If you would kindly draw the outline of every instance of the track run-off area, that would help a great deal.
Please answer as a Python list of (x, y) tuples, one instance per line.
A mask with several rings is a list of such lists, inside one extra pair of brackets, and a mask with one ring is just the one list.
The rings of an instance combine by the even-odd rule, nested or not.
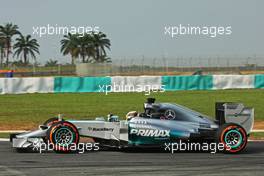
[(205, 153), (179, 152), (174, 154), (154, 151), (132, 151), (128, 152), (112, 151), (108, 151), (86, 152), (82, 154), (60, 154), (52, 152), (42, 153), (18, 153), (13, 150), (10, 143), (1, 141), (0, 144), (0, 175), (33, 175), (43, 176), (50, 175), (62, 175), (66, 176), (79, 175), (148, 175), (229, 175), (263, 175), (264, 169), (264, 141), (250, 141), (245, 149), (241, 154)]

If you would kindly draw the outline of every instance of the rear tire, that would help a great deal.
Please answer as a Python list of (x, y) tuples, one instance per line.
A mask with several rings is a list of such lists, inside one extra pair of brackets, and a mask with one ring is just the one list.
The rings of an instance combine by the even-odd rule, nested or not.
[(55, 123), (48, 129), (47, 134), (47, 138), (52, 146), (55, 152), (72, 152), (77, 150), (77, 146), (79, 142), (79, 134), (78, 130), (72, 123), (65, 121), (60, 121)]
[(236, 153), (240, 152), (246, 147), (247, 141), (247, 134), (244, 128), (241, 126), (237, 124), (233, 123), (228, 123), (223, 125), (219, 128), (218, 135), (218, 142), (224, 144), (224, 152), (229, 153)]

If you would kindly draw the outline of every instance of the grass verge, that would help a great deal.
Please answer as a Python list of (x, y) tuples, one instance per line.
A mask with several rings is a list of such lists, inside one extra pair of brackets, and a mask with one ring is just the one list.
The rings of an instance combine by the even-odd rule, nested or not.
[(255, 140), (264, 140), (264, 132), (254, 132), (250, 134), (250, 139)]
[(0, 95), (0, 130), (28, 130), (36, 127), (47, 119), (55, 116), (58, 114), (64, 114), (66, 119), (93, 119), (99, 116), (105, 116), (110, 113), (112, 113), (124, 118), (126, 113), (133, 110), (143, 111), (143, 104), (146, 100), (147, 97), (154, 97), (161, 102), (167, 102), (178, 103), (200, 112), (209, 116), (214, 117), (215, 109), (214, 111), (215, 102), (220, 101), (227, 101), (242, 102), (247, 106), (255, 107), (255, 121), (264, 121), (264, 95), (263, 90), (256, 90), (252, 89), (248, 90), (242, 89), (244, 90), (223, 90), (201, 91), (178, 91), (159, 93), (153, 93), (149, 96), (147, 96), (143, 93), (111, 93), (107, 95), (100, 93), (68, 93), (46, 94), (32, 94), (10, 95)]
[(10, 134), (11, 133), (0, 133), (0, 138), (9, 138)]

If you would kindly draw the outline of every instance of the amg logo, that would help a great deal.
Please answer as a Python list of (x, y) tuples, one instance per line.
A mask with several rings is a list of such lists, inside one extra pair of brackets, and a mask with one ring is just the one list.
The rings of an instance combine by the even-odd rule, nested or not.
[(162, 130), (146, 129), (131, 129), (130, 134), (136, 134), (137, 136), (141, 136), (156, 137), (169, 137), (170, 135), (169, 136), (170, 131), (168, 130)]

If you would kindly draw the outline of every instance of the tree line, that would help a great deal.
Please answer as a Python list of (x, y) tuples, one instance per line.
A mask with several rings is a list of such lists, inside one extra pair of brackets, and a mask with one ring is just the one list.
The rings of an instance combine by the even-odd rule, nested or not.
[(72, 59), (72, 65), (75, 61), (75, 60), (79, 58), (84, 63), (91, 63), (111, 62), (111, 58), (107, 57), (106, 49), (110, 50), (111, 45), (110, 41), (105, 34), (101, 32), (96, 33), (92, 32), (94, 33), (87, 33), (83, 35), (78, 34), (74, 34), (68, 33), (68, 35), (64, 35), (64, 37), (61, 41), (61, 53), (64, 55), (70, 55)]
[[(101, 32), (96, 33), (92, 32), (93, 33), (87, 33), (83, 35), (79, 34), (73, 34), (69, 33), (63, 36), (63, 38), (60, 42), (60, 51), (64, 56), (69, 55), (71, 58), (71, 64), (75, 64), (77, 60), (84, 63), (94, 63), (111, 62), (111, 59), (107, 55), (106, 49), (110, 51), (111, 44), (105, 33)], [(36, 63), (36, 55), (40, 55), (39, 48), (40, 46), (37, 40), (30, 35), (23, 35), (19, 30), (18, 26), (12, 23), (8, 23), (0, 26), (0, 66), (9, 66), (10, 63), (20, 63), (20, 65), (26, 65), (30, 64), (30, 57)], [(18, 59), (20, 60), (16, 61), (10, 62), (10, 57)]]
[[(18, 30), (18, 26), (11, 23), (8, 23), (4, 25), (0, 25), (0, 65), (3, 66), (3, 64), (8, 65), (9, 65), (10, 60), (10, 56), (12, 53), (14, 57), (21, 58), (21, 60), (25, 65), (29, 63), (29, 57), (31, 57), (36, 60), (36, 54), (39, 54), (39, 45), (37, 41), (37, 40), (32, 38), (31, 35), (24, 35)], [(13, 37), (16, 37), (14, 45), (13, 43)], [(5, 64), (4, 62), (5, 59)]]

